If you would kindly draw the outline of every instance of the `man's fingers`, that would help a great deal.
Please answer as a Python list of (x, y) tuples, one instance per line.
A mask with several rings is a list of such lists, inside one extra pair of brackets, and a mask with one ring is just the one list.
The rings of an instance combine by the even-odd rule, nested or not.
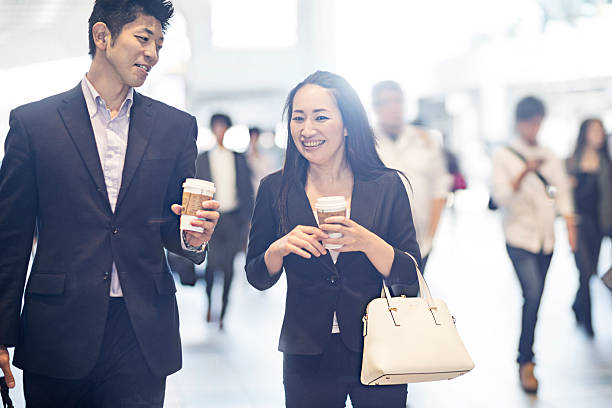
[(213, 200), (208, 200), (210, 201), (206, 201), (202, 202), (202, 208), (205, 210), (211, 210), (215, 211), (219, 209), (220, 205), (221, 204), (217, 201)]
[(212, 211), (198, 210), (195, 215), (199, 218), (204, 218), (211, 221), (215, 221), (215, 222), (220, 218), (220, 214), (216, 211)]
[(8, 387), (13, 389), (15, 386), (15, 382), (14, 377), (11, 371), (10, 364), (10, 357), (8, 351), (3, 346), (0, 350), (0, 369), (1, 369)]

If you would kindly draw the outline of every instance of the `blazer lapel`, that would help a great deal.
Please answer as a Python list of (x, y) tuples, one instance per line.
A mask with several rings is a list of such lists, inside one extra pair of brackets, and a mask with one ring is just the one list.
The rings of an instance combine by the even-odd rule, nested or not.
[[(377, 187), (375, 180), (366, 180), (355, 177), (351, 200), (350, 219), (368, 230), (372, 230), (379, 201), (379, 196), (376, 195)], [(340, 265), (350, 261), (350, 258), (358, 254), (351, 252), (344, 252), (339, 255), (336, 265), (340, 270)]]
[(81, 83), (68, 92), (63, 104), (58, 109), (60, 115), (72, 139), (75, 144), (86, 167), (96, 186), (97, 190), (103, 197), (109, 210), (111, 209), (106, 188), (104, 176), (96, 143), (91, 122), (82, 90)]
[(120, 189), (115, 210), (116, 213), (127, 192), (134, 175), (140, 164), (150, 138), (154, 122), (151, 110), (151, 101), (143, 98), (139, 93), (133, 92), (133, 104), (131, 109), (127, 148)]
[[(290, 220), (292, 225), (304, 225), (317, 227), (318, 225), (308, 200), (303, 183), (298, 182), (293, 185), (290, 188), (287, 205), (288, 217)], [(328, 250), (327, 254), (319, 257), (313, 257), (334, 276), (338, 276), (338, 273)]]

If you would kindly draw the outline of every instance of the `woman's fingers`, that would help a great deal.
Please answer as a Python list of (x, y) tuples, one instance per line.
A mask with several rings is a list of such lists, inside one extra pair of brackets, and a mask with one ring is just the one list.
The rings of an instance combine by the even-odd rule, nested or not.
[(309, 259), (311, 258), (311, 254), (296, 246), (290, 243), (287, 243), (287, 247), (291, 253), (294, 253), (304, 258)]
[(308, 251), (317, 257), (321, 255), (321, 252), (310, 242), (309, 241), (307, 237), (306, 238), (306, 239), (294, 235), (289, 238), (289, 243), (297, 247), (304, 249)]
[(327, 234), (319, 228), (311, 226), (297, 226), (294, 231), (299, 231), (308, 234), (313, 235), (320, 240), (328, 238)]
[(343, 216), (332, 216), (334, 217), (330, 217), (325, 220), (325, 224), (321, 225), (338, 224), (343, 225), (347, 227), (349, 227), (356, 223), (352, 220)]

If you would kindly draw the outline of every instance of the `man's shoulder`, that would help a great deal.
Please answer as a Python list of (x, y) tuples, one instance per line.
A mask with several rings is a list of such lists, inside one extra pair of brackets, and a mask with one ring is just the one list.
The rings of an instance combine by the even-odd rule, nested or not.
[(78, 89), (76, 87), (69, 90), (35, 101), (24, 104), (14, 108), (14, 111), (22, 115), (39, 115), (43, 112), (50, 110), (54, 110), (61, 105), (68, 99), (74, 96)]
[(137, 98), (141, 98), (143, 103), (150, 105), (153, 110), (155, 110), (156, 114), (173, 117), (177, 119), (189, 120), (190, 121), (194, 119), (193, 115), (186, 112), (177, 108), (155, 99), (149, 97), (138, 92), (136, 92)]

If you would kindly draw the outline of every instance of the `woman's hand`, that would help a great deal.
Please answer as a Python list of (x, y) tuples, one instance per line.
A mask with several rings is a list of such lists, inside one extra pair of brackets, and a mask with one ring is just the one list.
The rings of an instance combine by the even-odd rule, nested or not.
[(323, 241), (326, 244), (338, 244), (343, 246), (336, 251), (343, 252), (359, 251), (364, 253), (368, 259), (381, 275), (387, 278), (390, 274), (394, 259), (395, 252), (392, 246), (375, 234), (354, 221), (342, 216), (335, 216), (326, 219), (326, 223), (319, 227), (328, 234), (336, 232), (343, 234), (343, 237), (335, 239), (330, 238)]
[(377, 235), (350, 219), (342, 216), (334, 216), (326, 219), (326, 223), (320, 226), (321, 230), (327, 233), (340, 233), (344, 236), (340, 238), (329, 238), (323, 241), (324, 244), (336, 244), (343, 246), (336, 251), (343, 252), (361, 251), (365, 253), (366, 251), (376, 239), (379, 239)]
[(283, 258), (289, 254), (293, 253), (309, 260), (312, 255), (318, 257), (327, 253), (320, 241), (328, 238), (328, 235), (320, 229), (315, 227), (309, 226), (297, 225), (293, 230), (270, 245), (264, 256), (264, 260), (270, 274), (273, 275), (280, 272), (282, 266)]

